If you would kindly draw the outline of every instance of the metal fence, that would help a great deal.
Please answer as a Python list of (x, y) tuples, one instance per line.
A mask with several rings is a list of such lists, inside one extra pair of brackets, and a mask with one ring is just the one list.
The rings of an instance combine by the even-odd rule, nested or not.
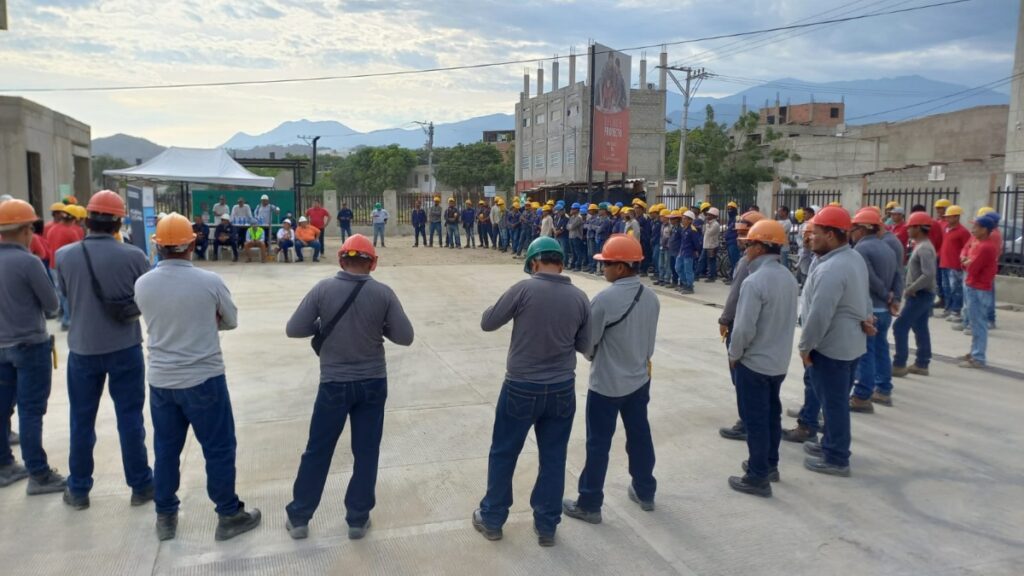
[(154, 208), (157, 213), (168, 213), (174, 212), (187, 215), (191, 213), (188, 210), (187, 201), (182, 189), (182, 185), (174, 184), (176, 185), (156, 186), (154, 190)]
[[(420, 201), (423, 209), (428, 210), (433, 204), (433, 194), (404, 194), (400, 193), (397, 198), (398, 212), (397, 218), (400, 224), (411, 224), (411, 213), (416, 201)], [(480, 200), (485, 201), (489, 209), (491, 202), (491, 198), (487, 197), (481, 192), (449, 192), (434, 194), (441, 197), (441, 206), (446, 209), (448, 205), (449, 198), (453, 198), (460, 211), (465, 207), (465, 201), (469, 200), (474, 209), (478, 209)]]
[(1000, 231), (1002, 235), (1002, 251), (999, 263), (999, 274), (1011, 276), (1024, 276), (1024, 243), (1022, 239), (1024, 235), (1024, 188), (1000, 189), (992, 191), (992, 206), (1000, 215)]
[(364, 226), (373, 224), (371, 214), (376, 203), (383, 203), (383, 194), (340, 194), (338, 199), (339, 203), (339, 210), (342, 203), (347, 203), (348, 208), (352, 210), (353, 214), (352, 224)]
[(656, 203), (663, 204), (669, 209), (672, 210), (678, 209), (684, 207), (692, 207), (696, 202), (694, 195), (681, 195), (673, 194), (671, 195), (660, 195), (656, 196)]
[[(822, 207), (827, 205), (832, 202), (836, 202), (841, 201), (841, 190), (818, 190), (794, 189), (788, 189), (777, 192), (773, 197), (773, 201), (772, 214), (783, 206), (788, 207), (791, 213), (800, 208), (804, 208), (812, 206)], [(761, 207), (763, 212), (765, 207)]]
[(927, 212), (932, 213), (935, 202), (941, 199), (945, 199), (957, 205), (959, 194), (957, 188), (940, 188), (888, 188), (868, 189), (863, 196), (863, 206), (876, 206), (883, 209), (890, 201), (894, 201), (909, 214), (914, 206), (919, 205), (924, 206)]

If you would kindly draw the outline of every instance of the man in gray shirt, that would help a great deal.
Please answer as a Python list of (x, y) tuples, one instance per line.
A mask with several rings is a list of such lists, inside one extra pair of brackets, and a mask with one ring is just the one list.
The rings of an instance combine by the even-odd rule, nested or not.
[(111, 302), (122, 300), (132, 303), (135, 281), (150, 270), (148, 259), (141, 249), (118, 241), (111, 235), (121, 229), (121, 220), (126, 214), (124, 202), (116, 192), (105, 190), (93, 195), (88, 205), (87, 227), (90, 233), (83, 241), (63, 247), (56, 253), (57, 271), (61, 289), (66, 296), (72, 322), (68, 336), (67, 384), (70, 407), (70, 445), (68, 486), (63, 498), (66, 504), (78, 511), (90, 506), (89, 494), (93, 486), (93, 450), (96, 439), (95, 423), (105, 383), (109, 384), (109, 393), (114, 405), (126, 483), (132, 490), (131, 505), (140, 506), (153, 500), (153, 476), (145, 443), (144, 409), (146, 393), (141, 327), (137, 316), (120, 319), (113, 316)]
[(746, 431), (749, 460), (743, 463), (744, 476), (729, 477), (729, 486), (737, 491), (767, 497), (771, 495), (770, 481), (778, 481), (779, 446), (781, 439), (781, 403), (779, 395), (791, 359), (796, 320), (799, 289), (793, 275), (779, 263), (782, 248), (788, 241), (788, 236), (782, 224), (773, 220), (762, 220), (751, 227), (745, 239), (745, 259), (749, 264), (749, 274), (741, 288), (729, 351), (730, 365), (735, 372), (737, 394)]
[[(892, 375), (896, 377), (905, 377), (908, 373), (927, 376), (931, 355), (931, 348), (929, 328), (928, 324), (937, 288), (936, 283), (938, 265), (936, 251), (929, 239), (930, 228), (934, 222), (924, 211), (911, 214), (907, 230), (914, 247), (908, 262), (904, 304), (900, 315), (893, 324), (895, 351), (893, 359)], [(909, 333), (912, 329), (914, 333), (917, 346), (915, 361), (912, 366), (907, 366), (909, 355)], [(887, 390), (880, 389), (875, 392), (875, 396), (880, 396), (880, 403), (891, 402), (891, 389)]]
[[(64, 491), (66, 479), (50, 467), (42, 442), (42, 426), (51, 390), (52, 368), (51, 364), (52, 340), (46, 329), (45, 313), (55, 313), (58, 307), (57, 297), (43, 263), (28, 250), (33, 237), (33, 223), (38, 219), (31, 205), (19, 199), (8, 199), (0, 204), (0, 329), (0, 437), (0, 488), (29, 477), (27, 494), (32, 495)], [(8, 435), (13, 409), (18, 406), (21, 451), (24, 465), (15, 460)]]
[(354, 464), (345, 499), (350, 539), (362, 539), (370, 525), (370, 513), (375, 505), (375, 490), (388, 384), (384, 340), (407, 347), (414, 341), (413, 328), (393, 290), (369, 276), (377, 264), (377, 255), (369, 239), (359, 233), (347, 238), (339, 251), (340, 272), (334, 277), (320, 281), (304, 298), (287, 323), (286, 333), (289, 338), (306, 338), (327, 330), (320, 352), (320, 383), (311, 421), (309, 437), (294, 484), (293, 499), (286, 507), (288, 519), (286, 527), (294, 539), (308, 537), (308, 524), (319, 506), (336, 445), (347, 419), (351, 419)]
[(586, 410), (587, 450), (586, 464), (579, 478), (579, 500), (563, 500), (563, 511), (568, 516), (596, 524), (602, 521), (603, 490), (616, 423), (621, 414), (627, 440), (626, 444), (631, 480), (627, 495), (645, 511), (653, 511), (656, 481), (653, 475), (655, 455), (647, 411), (650, 396), (651, 360), (654, 350), (660, 304), (654, 292), (643, 287), (636, 271), (645, 258), (639, 238), (617, 235), (611, 237), (596, 258), (605, 263), (604, 278), (613, 284), (597, 295), (591, 303), (591, 333), (589, 349), (584, 355), (592, 361)]
[(532, 277), (514, 285), (483, 313), (481, 329), (494, 332), (512, 320), (513, 324), (505, 381), (497, 403), (488, 468), (487, 492), (472, 518), (473, 526), (489, 540), (499, 540), (512, 503), (512, 481), (516, 463), (530, 429), (534, 427), (541, 465), (530, 502), (534, 512), (534, 527), (540, 546), (552, 546), (557, 525), (561, 517), (567, 447), (576, 406), (574, 389), (576, 352), (587, 353), (590, 349), (590, 305), (584, 293), (562, 274), (564, 257), (560, 244), (553, 238), (541, 237), (531, 243), (525, 258), (525, 270)]
[(433, 204), (428, 210), (429, 236), (429, 242), (428, 246), (433, 247), (434, 233), (436, 232), (438, 237), (439, 247), (443, 247), (444, 238), (442, 234), (442, 218), (444, 211), (440, 204), (441, 200), (440, 196), (433, 197)]
[(238, 324), (237, 309), (223, 280), (215, 273), (193, 267), (191, 260), (195, 238), (188, 219), (173, 212), (158, 223), (154, 240), (163, 257), (156, 268), (135, 282), (135, 297), (147, 325), (149, 360), (150, 405), (154, 432), (154, 498), (157, 516), (156, 532), (159, 540), (173, 539), (176, 534), (179, 501), (176, 495), (180, 482), (180, 456), (191, 427), (206, 459), (207, 491), (219, 517), (215, 537), (217, 541), (226, 540), (253, 529), (260, 524), (261, 516), (259, 509), (246, 511), (235, 490), (235, 461), (237, 445), (232, 409), (227, 387), (218, 331), (235, 329)]

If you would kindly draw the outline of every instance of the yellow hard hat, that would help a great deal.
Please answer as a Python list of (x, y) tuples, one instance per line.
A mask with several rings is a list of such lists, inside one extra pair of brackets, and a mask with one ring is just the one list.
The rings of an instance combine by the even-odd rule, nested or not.
[(669, 216), (671, 218), (681, 218), (682, 216), (682, 211), (678, 209), (674, 210), (671, 210)]
[(499, 197), (499, 198), (496, 199), (496, 204), (500, 206), (503, 206), (505, 203), (504, 199)]
[(617, 206), (613, 205), (608, 208), (610, 212), (613, 216), (618, 214), (620, 212), (620, 208)]
[(727, 208), (737, 208), (738, 210), (738, 204), (734, 201), (729, 201), (727, 204)]
[(672, 211), (666, 208), (660, 210), (659, 215), (663, 217), (666, 217), (671, 215)]
[(631, 215), (633, 210), (632, 207), (627, 206), (620, 209), (620, 212), (624, 214), (629, 212)]
[(894, 200), (892, 200), (887, 203), (886, 202), (885, 208), (886, 210), (890, 210), (894, 208), (899, 207), (899, 203)]
[(599, 206), (596, 204), (592, 203), (588, 205), (587, 210), (590, 211), (595, 211), (599, 210)]
[(947, 199), (939, 199), (934, 203), (934, 208), (947, 208), (953, 205), (952, 202)]
[(554, 206), (555, 205), (555, 201), (553, 199), (549, 199), (546, 203), (546, 205), (550, 206)]
[[(987, 206), (980, 208), (977, 212), (976, 217), (980, 218), (981, 217), (989, 213), (995, 212), (994, 208)], [(947, 213), (948, 215), (948, 210)]]
[(963, 210), (960, 206), (956, 205), (952, 205), (947, 208), (945, 212), (945, 216), (959, 216), (963, 214)]
[(835, 201), (829, 203), (829, 206), (841, 207), (842, 206), (841, 202)]
[(541, 207), (540, 203), (538, 202), (533, 202), (529, 205), (534, 209), (536, 209)]
[(706, 201), (700, 204), (700, 211), (703, 211), (711, 207), (711, 203)]
[(548, 205), (544, 205), (541, 209), (545, 212), (549, 212), (552, 210), (552, 206)]
[(441, 201), (441, 197), (439, 196), (434, 196), (433, 199), (434, 202), (439, 202)]
[(638, 205), (646, 209), (647, 208), (647, 204), (643, 199), (639, 198), (634, 198), (630, 204), (634, 206)]
[(656, 214), (660, 212), (659, 206), (656, 204), (652, 206), (648, 209), (649, 214)]
[(85, 208), (79, 205), (69, 205), (65, 210), (73, 215), (73, 217), (80, 220), (84, 220), (87, 216), (87, 212)]
[(449, 204), (450, 203), (456, 202), (455, 201), (454, 197), (449, 197), (448, 200)]
[(50, 208), (50, 212), (66, 212), (67, 205), (62, 202), (57, 202), (52, 204)]
[(794, 215), (798, 223), (802, 223), (803, 222), (805, 217), (805, 213), (804, 209), (800, 208), (795, 211)]
[(516, 208), (520, 208), (521, 206), (519, 201), (513, 201), (513, 207)]

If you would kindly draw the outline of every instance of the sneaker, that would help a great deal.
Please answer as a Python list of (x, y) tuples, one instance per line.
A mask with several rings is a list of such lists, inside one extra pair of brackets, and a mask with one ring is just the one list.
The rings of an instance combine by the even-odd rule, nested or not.
[(850, 477), (850, 470), (849, 466), (840, 466), (829, 463), (822, 458), (817, 458), (809, 457), (805, 458), (804, 465), (806, 469), (823, 474), (844, 477)]
[(945, 312), (939, 317), (944, 317), (947, 322), (962, 322), (962, 317), (958, 314)]
[(962, 356), (955, 358), (960, 361), (965, 361), (970, 360), (974, 357), (969, 353)]
[(893, 406), (891, 395), (887, 394), (883, 394), (877, 391), (872, 394), (870, 401), (874, 404), (878, 404), (889, 407)]
[(178, 518), (177, 512), (169, 514), (157, 514), (156, 531), (158, 540), (163, 541), (174, 539), (176, 535), (176, 531)]
[(817, 436), (817, 432), (802, 424), (799, 424), (792, 429), (782, 431), (782, 439), (791, 442), (795, 443), (816, 442)]
[[(780, 482), (780, 476), (777, 466), (770, 470), (768, 475), (767, 480), (771, 482)], [(748, 473), (748, 461), (743, 461), (741, 467), (745, 474)]]
[(644, 512), (645, 511), (649, 512), (655, 510), (655, 505), (653, 500), (641, 500), (633, 487), (631, 483), (628, 489), (628, 495), (630, 500), (638, 504)]
[(966, 336), (972, 336), (973, 332), (972, 332), (971, 328), (967, 327), (968, 328), (964, 328), (962, 333)]
[(577, 519), (592, 524), (600, 524), (602, 521), (602, 515), (600, 510), (596, 511), (588, 511), (578, 507), (577, 501), (569, 499), (563, 499), (562, 506), (563, 513), (568, 517)]
[(685, 288), (681, 290), (681, 293), (685, 295), (690, 295), (694, 294), (694, 290), (691, 288)]
[(308, 525), (295, 526), (290, 519), (286, 521), (286, 528), (291, 538), (296, 540), (305, 539), (308, 537), (309, 530)]
[(154, 488), (152, 484), (150, 484), (140, 491), (133, 491), (130, 502), (130, 506), (137, 507), (142, 506), (154, 500)]
[(744, 493), (764, 497), (771, 497), (772, 493), (770, 482), (764, 480), (759, 483), (752, 482), (748, 475), (744, 475), (743, 477), (731, 476), (728, 479), (729, 486), (734, 490)]
[(544, 547), (553, 547), (555, 544), (555, 537), (554, 533), (548, 534), (542, 534), (534, 525), (534, 532), (537, 536), (539, 546)]
[(90, 500), (88, 495), (83, 495), (77, 496), (73, 494), (69, 488), (65, 488), (62, 499), (64, 503), (74, 510), (84, 510), (90, 508)]
[(66, 486), (66, 479), (53, 468), (49, 468), (43, 473), (36, 475), (30, 475), (27, 490), (27, 495), (37, 495), (63, 492)]
[(735, 440), (745, 441), (747, 437), (745, 426), (741, 420), (739, 420), (731, 427), (724, 427), (719, 429), (719, 433), (723, 438)]
[(220, 514), (215, 536), (216, 541), (225, 541), (256, 528), (261, 523), (261, 514), (259, 510), (255, 508), (250, 511), (245, 511), (243, 504), (240, 504), (238, 511), (233, 515), (228, 516)]
[(874, 413), (874, 407), (870, 399), (862, 399), (856, 396), (850, 396), (849, 403), (850, 411), (860, 413)]
[(476, 509), (473, 513), (472, 518), (472, 524), (474, 528), (484, 536), (486, 540), (493, 541), (501, 540), (503, 537), (503, 533), (501, 528), (493, 529), (487, 527), (484, 523), (480, 509)]
[(823, 457), (823, 451), (820, 443), (816, 442), (808, 441), (803, 444), (803, 449), (805, 453), (811, 456), (816, 457)]
[(351, 540), (357, 540), (361, 539), (365, 536), (369, 529), (371, 525), (371, 520), (368, 518), (365, 523), (361, 526), (349, 526), (348, 531), (348, 538)]
[(979, 362), (972, 357), (972, 358), (963, 361), (958, 364), (959, 367), (963, 368), (978, 369), (982, 369), (986, 367), (983, 363)]
[(957, 331), (964, 331), (965, 329), (964, 325), (961, 323), (957, 324), (953, 324), (951, 327), (952, 330)]
[(941, 309), (943, 310), (934, 311), (933, 316), (937, 318), (944, 318), (948, 321), (951, 314), (949, 310)]
[(12, 463), (5, 466), (0, 467), (0, 487), (5, 487), (29, 477), (29, 472), (23, 465), (13, 461)]
[(892, 376), (902, 378), (907, 376), (910, 372), (909, 367), (905, 366), (899, 366), (893, 365), (892, 370)]
[(9, 432), (8, 437), (9, 445), (11, 446), (20, 445), (20, 435), (12, 430)]
[(915, 364), (911, 366), (907, 369), (909, 373), (917, 375), (928, 376), (929, 374), (929, 369), (926, 367), (921, 367)]

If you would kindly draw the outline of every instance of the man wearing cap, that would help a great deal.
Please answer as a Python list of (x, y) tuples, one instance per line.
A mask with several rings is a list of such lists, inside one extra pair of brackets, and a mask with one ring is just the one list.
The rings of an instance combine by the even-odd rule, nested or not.
[(504, 199), (497, 197), (492, 200), (492, 204), (490, 208), (491, 236), (491, 247), (496, 250), (500, 248), (504, 252), (507, 248), (507, 224), (504, 218)]
[(320, 232), (321, 243), (324, 237), (323, 233), (330, 221), (330, 213), (321, 204), (319, 200), (313, 200), (313, 206), (307, 210), (305, 214), (308, 219), (309, 224)]
[(680, 250), (682, 236), (680, 232), (682, 214), (678, 209), (670, 211), (668, 216), (669, 224), (662, 229), (662, 248), (661, 285), (677, 288), (679, 284), (679, 279), (676, 264), (676, 259)]
[(308, 220), (305, 216), (299, 217), (299, 224), (295, 232), (296, 239), (295, 244), (296, 262), (304, 262), (302, 249), (309, 246), (312, 250), (312, 258), (313, 262), (319, 262), (319, 257), (323, 249), (322, 243), (320, 241), (320, 231), (315, 227), (310, 225)]
[(379, 237), (381, 247), (385, 247), (385, 237), (386, 225), (390, 215), (380, 202), (374, 204), (374, 209), (371, 213), (371, 221), (373, 229), (373, 243), (375, 248)]
[(437, 235), (439, 247), (444, 247), (444, 239), (442, 229), (442, 223), (444, 211), (440, 204), (441, 200), (440, 196), (433, 196), (433, 204), (430, 208), (428, 213), (429, 229), (429, 246), (433, 247), (435, 231)]
[(513, 255), (513, 257), (517, 257), (518, 253), (521, 225), (520, 204), (518, 200), (514, 200), (511, 208), (504, 217), (508, 234), (508, 241), (507, 248)]
[[(552, 214), (552, 209), (550, 205), (545, 205), (541, 208), (542, 216), (540, 226), (540, 231), (539, 236), (549, 237), (554, 238), (554, 220)], [(563, 254), (565, 254), (565, 250), (563, 245)]]
[(905, 249), (908, 250), (910, 245), (909, 240), (909, 236), (908, 225), (906, 219), (905, 210), (898, 205), (891, 208), (889, 212), (889, 216), (891, 223), (888, 227), (889, 231), (895, 235)]
[[(340, 230), (340, 238), (343, 243), (346, 238), (352, 235), (352, 230), (351, 226), (354, 215), (353, 211), (348, 206), (347, 202), (342, 201), (340, 209), (337, 216), (337, 219)], [(420, 205), (417, 201), (417, 207)]]
[(60, 221), (56, 221), (45, 236), (50, 253), (49, 261), (50, 273), (53, 282), (56, 287), (61, 310), (60, 323), (61, 329), (65, 331), (69, 330), (71, 318), (66, 296), (61, 289), (56, 270), (56, 252), (63, 247), (81, 241), (84, 237), (82, 230), (75, 222), (74, 216), (69, 212), (70, 206), (65, 206), (65, 215)]
[(704, 224), (702, 250), (700, 256), (700, 263), (697, 267), (706, 273), (706, 277), (705, 282), (711, 283), (715, 282), (718, 273), (717, 258), (718, 250), (721, 239), (721, 225), (719, 221), (719, 210), (714, 207), (709, 207), (706, 212), (706, 223)]
[(466, 248), (476, 248), (476, 243), (474, 231), (474, 225), (476, 221), (476, 212), (472, 205), (472, 201), (467, 199), (465, 205), (460, 214), (460, 219), (462, 224), (463, 232), (466, 237)]
[[(10, 199), (0, 203), (0, 275), (0, 489), (28, 477), (27, 495), (61, 492), (65, 489), (65, 478), (50, 467), (43, 445), (42, 426), (51, 390), (53, 341), (46, 328), (46, 314), (57, 312), (58, 300), (45, 268), (28, 250), (33, 234), (33, 224), (38, 218), (32, 206), (23, 200)], [(11, 450), (9, 431), (15, 404), (19, 414), (20, 444), (24, 465), (17, 463)]]
[(199, 214), (194, 217), (193, 230), (196, 234), (196, 246), (195, 255), (200, 260), (206, 260), (206, 253), (209, 243), (210, 228), (205, 221), (203, 215)]
[(636, 273), (643, 260), (643, 249), (638, 239), (624, 236), (612, 236), (597, 257), (605, 262), (604, 277), (612, 285), (599, 293), (591, 302), (591, 331), (588, 349), (584, 354), (591, 363), (586, 410), (586, 463), (579, 477), (579, 498), (563, 500), (563, 512), (568, 516), (596, 524), (602, 521), (601, 510), (610, 449), (618, 418), (622, 417), (631, 481), (627, 491), (628, 497), (645, 511), (653, 511), (656, 487), (654, 475), (655, 455), (647, 411), (650, 399), (651, 367), (650, 360), (654, 352), (660, 304), (654, 292), (645, 288)]
[(694, 268), (696, 260), (702, 249), (702, 234), (694, 224), (696, 218), (692, 211), (687, 210), (682, 216), (681, 226), (675, 232), (679, 237), (679, 250), (676, 257), (676, 272), (679, 279), (679, 291), (684, 294), (693, 294), (695, 281)]
[(571, 269), (575, 271), (582, 271), (585, 265), (586, 257), (586, 242), (584, 236), (584, 222), (580, 212), (581, 207), (579, 203), (573, 203), (570, 207), (570, 213), (566, 225), (568, 240), (572, 248), (572, 252)]
[(89, 235), (81, 242), (61, 248), (56, 254), (58, 278), (71, 312), (71, 327), (68, 337), (67, 387), (70, 406), (70, 447), (68, 484), (63, 501), (76, 510), (88, 508), (94, 469), (93, 450), (96, 440), (95, 421), (106, 384), (113, 403), (117, 420), (125, 479), (132, 492), (132, 506), (141, 506), (153, 499), (152, 472), (148, 462), (143, 411), (145, 400), (145, 367), (142, 348), (142, 332), (133, 300), (135, 281), (150, 270), (148, 258), (138, 247), (116, 241), (112, 235), (119, 230), (126, 211), (123, 200), (116, 192), (105, 190), (93, 195), (87, 207)]
[(449, 249), (453, 249), (457, 247), (461, 249), (461, 241), (459, 229), (460, 216), (460, 212), (456, 205), (455, 197), (449, 197), (448, 202), (448, 207), (445, 211), (444, 215), (446, 227), (446, 239), (445, 244)]
[(584, 220), (584, 229), (585, 239), (587, 246), (587, 257), (585, 270), (592, 273), (596, 268), (596, 263), (593, 259), (596, 248), (596, 237), (599, 208), (598, 204), (589, 204), (587, 207), (587, 214)]
[(235, 490), (237, 440), (218, 331), (236, 329), (238, 322), (237, 309), (223, 280), (215, 273), (194, 267), (190, 261), (194, 240), (187, 219), (177, 214), (170, 214), (157, 225), (155, 240), (163, 258), (156, 269), (135, 281), (135, 298), (146, 322), (149, 369), (150, 403), (154, 434), (155, 471), (154, 478), (157, 538), (162, 541), (175, 538), (180, 502), (176, 495), (180, 482), (180, 457), (191, 428), (205, 458), (207, 495), (215, 504), (218, 517), (215, 539), (221, 542), (253, 529), (262, 521), (259, 509), (246, 511)]
[(216, 261), (219, 260), (220, 250), (222, 246), (230, 246), (233, 254), (233, 261), (238, 261), (238, 244), (234, 236), (234, 228), (227, 213), (220, 216), (220, 221), (216, 226), (214, 231), (213, 250), (213, 255), (212, 260)]
[(254, 217), (251, 209), (243, 197), (239, 197), (236, 205), (231, 210), (231, 221), (234, 228), (235, 238), (240, 247), (245, 244), (248, 229), (254, 222)]
[(566, 258), (567, 267), (571, 269), (575, 259), (574, 249), (570, 239), (567, 227), (569, 222), (569, 216), (566, 212), (564, 202), (559, 201), (556, 205), (552, 218), (553, 222), (553, 234), (555, 238), (562, 245)]
[(962, 262), (966, 272), (965, 289), (972, 340), (970, 353), (963, 358), (959, 366), (963, 368), (984, 368), (987, 363), (987, 339), (989, 328), (988, 320), (993, 313), (995, 301), (994, 294), (994, 282), (998, 267), (998, 259), (1001, 247), (991, 241), (1001, 216), (993, 211), (975, 219), (972, 234), (975, 239)]
[(511, 321), (513, 325), (505, 379), (497, 404), (488, 464), (487, 492), (472, 517), (473, 526), (489, 540), (499, 540), (512, 503), (512, 480), (518, 458), (531, 428), (535, 431), (540, 464), (531, 500), (534, 516), (534, 530), (541, 546), (552, 546), (562, 510), (567, 449), (576, 407), (575, 380), (576, 354), (590, 351), (590, 305), (585, 294), (562, 274), (564, 258), (560, 245), (553, 238), (539, 237), (527, 249), (524, 269), (531, 277), (515, 284), (482, 314), (481, 327), (486, 332), (496, 331)]
[(273, 217), (275, 213), (280, 213), (280, 208), (275, 205), (269, 203), (270, 197), (266, 194), (262, 194), (260, 201), (260, 205), (255, 208), (254, 215), (257, 223), (263, 227), (263, 241), (269, 249), (272, 232)]
[(282, 221), (282, 225), (277, 234), (277, 243), (275, 256), (283, 251), (286, 263), (291, 261), (290, 253), (295, 244), (296, 238), (294, 229), (291, 226), (291, 220), (286, 219)]
[(418, 247), (421, 236), (425, 247), (427, 244), (426, 229), (427, 217), (427, 213), (422, 207), (421, 201), (417, 199), (411, 214), (411, 222), (414, 228), (414, 247)]
[[(909, 374), (928, 375), (931, 356), (931, 343), (928, 323), (935, 296), (938, 261), (937, 256), (928, 236), (933, 221), (924, 211), (912, 214), (906, 229), (909, 237), (913, 242), (913, 250), (908, 261), (904, 304), (900, 314), (893, 324), (895, 351), (892, 370), (895, 377), (904, 377)], [(916, 356), (913, 366), (907, 366), (909, 356), (909, 333), (912, 329), (914, 333), (916, 342)]]
[(960, 260), (960, 254), (973, 235), (960, 222), (963, 211), (961, 207), (956, 205), (951, 205), (944, 211), (945, 228), (942, 244), (939, 255), (939, 264), (940, 274), (944, 283), (944, 292), (946, 296), (945, 308), (939, 313), (939, 317), (945, 317), (956, 326), (961, 324), (961, 313), (963, 305), (963, 292), (964, 280), (963, 267)]
[(478, 244), (479, 248), (488, 249), (492, 234), (491, 232), (492, 226), (490, 215), (490, 211), (485, 200), (478, 201), (478, 208), (476, 218), (477, 224)]
[(309, 430), (309, 437), (294, 484), (292, 501), (286, 506), (287, 518), (286, 528), (294, 540), (308, 537), (308, 525), (320, 503), (336, 446), (347, 420), (351, 420), (351, 439), (354, 462), (344, 502), (349, 539), (361, 539), (370, 527), (370, 513), (375, 506), (375, 491), (388, 385), (384, 340), (408, 347), (414, 340), (414, 330), (397, 296), (390, 287), (371, 278), (378, 258), (368, 239), (358, 233), (345, 241), (338, 254), (341, 270), (335, 276), (318, 282), (303, 299), (287, 323), (286, 333), (289, 338), (307, 338), (327, 329), (319, 354), (320, 382)]

